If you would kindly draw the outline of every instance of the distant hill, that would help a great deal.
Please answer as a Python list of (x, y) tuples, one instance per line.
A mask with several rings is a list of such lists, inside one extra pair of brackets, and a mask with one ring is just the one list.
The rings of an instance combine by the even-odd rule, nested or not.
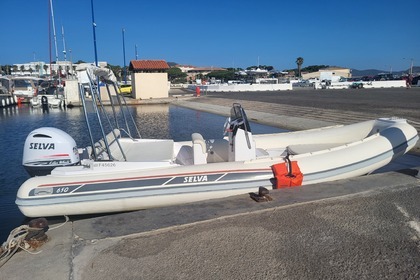
[(352, 76), (355, 77), (372, 76), (374, 76), (380, 73), (382, 73), (385, 71), (381, 70), (373, 69), (359, 70), (355, 69), (351, 69), (352, 73)]
[[(352, 77), (353, 77), (374, 76), (380, 73), (389, 73), (389, 71), (373, 69), (359, 70), (355, 69), (351, 69), (352, 71)], [(400, 75), (407, 74), (409, 71), (409, 69), (401, 71), (393, 71), (392, 74), (396, 75)], [(413, 66), (413, 73), (420, 73), (420, 66)]]

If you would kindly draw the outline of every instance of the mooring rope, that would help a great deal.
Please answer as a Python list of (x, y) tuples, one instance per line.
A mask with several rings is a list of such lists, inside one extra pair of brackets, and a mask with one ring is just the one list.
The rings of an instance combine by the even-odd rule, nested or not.
[[(37, 228), (31, 227), (27, 225), (21, 225), (11, 231), (7, 239), (0, 248), (0, 267), (2, 267), (16, 252), (19, 248), (30, 254), (37, 254), (43, 251), (33, 252), (29, 251), (30, 246), (25, 239), (31, 231), (39, 231), (43, 228)], [(61, 224), (54, 227), (48, 229), (53, 230), (58, 228), (66, 224), (69, 220), (68, 216), (64, 216), (66, 220)]]

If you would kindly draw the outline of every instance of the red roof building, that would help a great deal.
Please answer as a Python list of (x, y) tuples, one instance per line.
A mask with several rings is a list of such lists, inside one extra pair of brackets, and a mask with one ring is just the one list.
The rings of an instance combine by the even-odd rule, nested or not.
[(131, 62), (130, 60), (129, 70), (135, 73), (150, 73), (163, 72), (170, 68), (166, 61), (162, 60), (132, 60)]
[(136, 99), (165, 98), (169, 97), (168, 96), (169, 89), (168, 78), (168, 73), (165, 71), (170, 68), (166, 61), (162, 60), (132, 60), (130, 62), (129, 69), (132, 73), (132, 83), (133, 87), (132, 96)]

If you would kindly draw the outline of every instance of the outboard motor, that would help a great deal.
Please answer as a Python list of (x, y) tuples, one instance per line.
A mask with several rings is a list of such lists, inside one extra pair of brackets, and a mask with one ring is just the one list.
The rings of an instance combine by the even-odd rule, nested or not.
[(80, 162), (78, 151), (75, 140), (68, 134), (60, 129), (49, 127), (42, 127), (31, 132), (27, 137), (24, 145), (23, 158), (22, 164), (30, 176), (40, 176), (50, 174), (54, 167), (74, 165)]
[(49, 111), (49, 109), (48, 98), (46, 96), (42, 96), (41, 99), (41, 104), (43, 112), (44, 113)]

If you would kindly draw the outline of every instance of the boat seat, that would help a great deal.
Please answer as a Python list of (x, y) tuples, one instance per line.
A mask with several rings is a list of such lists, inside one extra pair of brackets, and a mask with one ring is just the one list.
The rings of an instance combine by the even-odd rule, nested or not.
[(320, 144), (303, 144), (291, 145), (287, 146), (287, 153), (290, 155), (295, 155), (308, 153), (329, 149), (343, 145), (345, 144), (343, 143), (324, 143)]
[(190, 146), (186, 145), (182, 145), (179, 150), (179, 151), (176, 156), (175, 161), (177, 164), (184, 165), (192, 165), (194, 164), (193, 155), (193, 148)]
[(206, 143), (201, 134), (197, 133), (193, 133), (191, 137), (192, 137), (193, 149), (193, 158), (194, 164), (206, 164), (207, 162), (207, 150)]

